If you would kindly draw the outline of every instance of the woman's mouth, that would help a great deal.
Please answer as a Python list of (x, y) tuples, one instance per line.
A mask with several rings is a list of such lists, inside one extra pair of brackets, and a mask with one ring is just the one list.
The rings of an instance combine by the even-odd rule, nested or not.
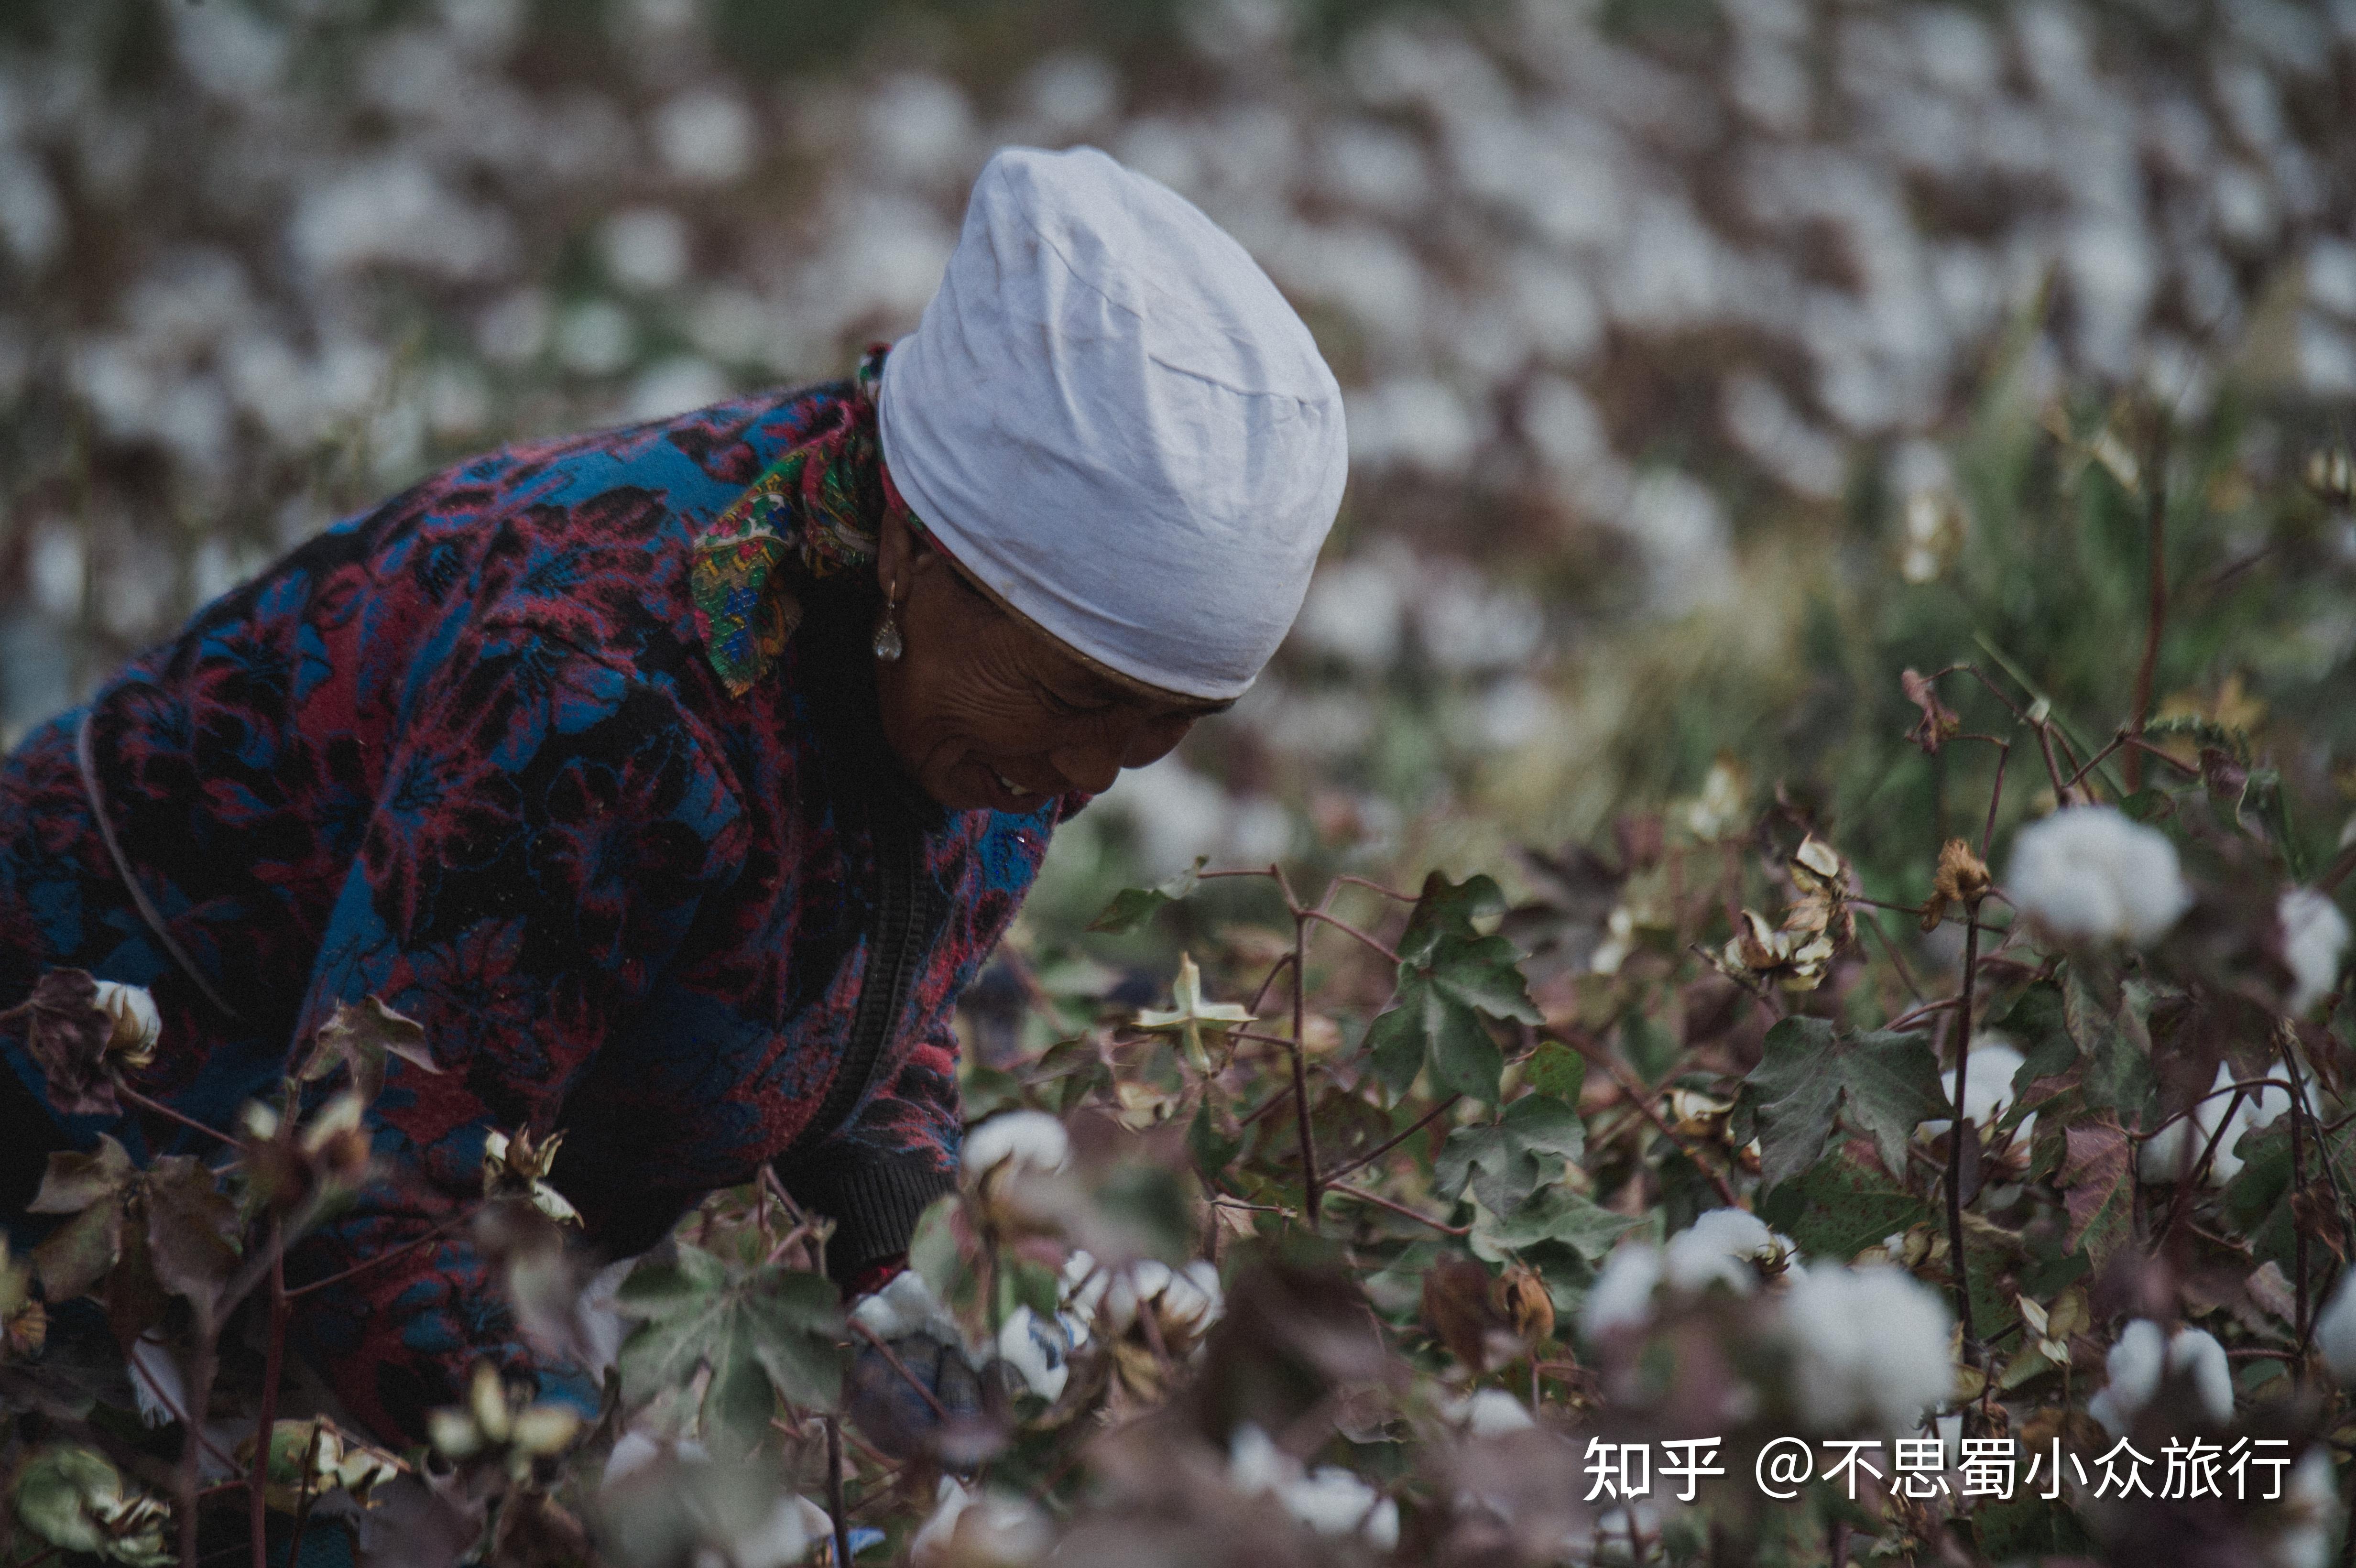
[(1033, 792), (1019, 784), (993, 768), (991, 772), (998, 784), (1011, 795), (1019, 797), (1029, 796)]

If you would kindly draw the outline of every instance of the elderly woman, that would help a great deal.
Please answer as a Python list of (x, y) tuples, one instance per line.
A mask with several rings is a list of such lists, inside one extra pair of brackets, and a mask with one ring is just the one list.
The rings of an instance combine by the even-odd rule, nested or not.
[[(797, 1199), (837, 1221), (829, 1265), (853, 1289), (888, 1275), (923, 1206), (951, 1186), (960, 1131), (953, 1005), (1016, 912), (1059, 822), (1246, 689), (1291, 623), (1343, 489), (1345, 442), (1337, 388), (1303, 325), (1242, 250), (1188, 203), (1096, 151), (998, 155), (978, 181), (948, 274), (914, 335), (869, 357), (854, 380), (744, 398), (661, 422), (510, 448), (447, 471), (296, 550), (28, 738), (0, 771), (0, 1009), (58, 965), (151, 987), (164, 1019), (161, 1051), (129, 1080), (145, 1098), (217, 1128), (273, 1086), (337, 1005), (375, 997), (422, 1024), (438, 1072), (396, 1060), (370, 1116), (382, 1176), (289, 1262), (295, 1283), (385, 1260), (299, 1302), (298, 1335), (351, 1412), (384, 1436), (413, 1435), (482, 1356), (562, 1394), (561, 1369), (537, 1368), (461, 1228), (414, 1246), (479, 1196), (485, 1140), (495, 1131), (564, 1136), (552, 1179), (609, 1253), (644, 1250), (704, 1193), (773, 1167)], [(210, 1150), (171, 1118), (51, 1115), (22, 1039), (0, 1028), (0, 1186), (18, 1216), (51, 1149), (118, 1137), (136, 1157)]]

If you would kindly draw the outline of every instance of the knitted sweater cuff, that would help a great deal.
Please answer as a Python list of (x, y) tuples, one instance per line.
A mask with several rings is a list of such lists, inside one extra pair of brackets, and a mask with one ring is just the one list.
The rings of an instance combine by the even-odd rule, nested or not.
[(907, 1251), (918, 1217), (935, 1200), (956, 1189), (956, 1178), (923, 1160), (884, 1158), (847, 1162), (838, 1159), (777, 1170), (786, 1187), (798, 1202), (836, 1221), (836, 1228), (825, 1249), (828, 1273), (838, 1284), (845, 1285), (875, 1263)]

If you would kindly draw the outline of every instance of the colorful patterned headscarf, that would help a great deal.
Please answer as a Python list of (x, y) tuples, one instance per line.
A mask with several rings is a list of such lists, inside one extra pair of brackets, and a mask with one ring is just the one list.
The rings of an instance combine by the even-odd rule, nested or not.
[(802, 616), (797, 585), (873, 562), (884, 517), (895, 512), (919, 529), (883, 464), (878, 443), (875, 393), (888, 347), (870, 348), (857, 371), (851, 394), (840, 401), (820, 424), (773, 463), (737, 501), (695, 538), (689, 573), (695, 619), (709, 657), (732, 695), (741, 696), (773, 667)]

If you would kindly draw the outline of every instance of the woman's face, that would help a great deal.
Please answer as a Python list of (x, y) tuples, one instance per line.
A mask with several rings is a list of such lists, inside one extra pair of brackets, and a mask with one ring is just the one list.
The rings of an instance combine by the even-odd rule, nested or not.
[(1029, 812), (1063, 792), (1105, 790), (1123, 768), (1145, 765), (1171, 752), (1197, 719), (1228, 705), (1146, 690), (1098, 674), (1049, 635), (1003, 611), (964, 580), (938, 549), (895, 517), (885, 521), (877, 564), (879, 588), (899, 599), (905, 656), (875, 666), (884, 733), (902, 764), (931, 797), (948, 808)]

